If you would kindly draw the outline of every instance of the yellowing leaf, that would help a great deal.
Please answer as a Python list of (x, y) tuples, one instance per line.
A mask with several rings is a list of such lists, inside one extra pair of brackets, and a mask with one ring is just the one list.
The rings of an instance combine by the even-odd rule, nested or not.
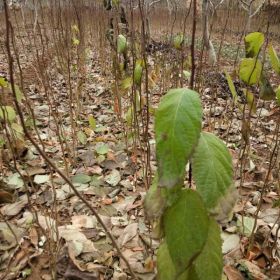
[(7, 87), (8, 86), (8, 82), (4, 79), (6, 78), (0, 77), (0, 86), (3, 87)]
[(184, 41), (184, 36), (183, 34), (179, 34), (175, 36), (173, 42), (174, 47), (179, 50), (181, 49)]
[(75, 23), (73, 26), (72, 24), (71, 30), (72, 28), (72, 32), (78, 33), (79, 31), (79, 29), (77, 25)]
[(0, 106), (0, 119), (5, 120), (3, 119), (10, 121), (8, 122), (12, 122), (14, 121), (16, 117), (16, 113), (14, 109), (10, 106)]
[(256, 57), (259, 53), (262, 46), (264, 42), (264, 34), (259, 32), (255, 32), (248, 34), (245, 38), (245, 45), (246, 53), (246, 57), (252, 57), (250, 58)]
[(261, 76), (262, 68), (262, 63), (254, 58), (246, 58), (242, 60), (240, 65), (239, 74), (240, 79), (249, 85), (257, 84), (259, 81)]
[(234, 103), (236, 104), (237, 102), (238, 97), (234, 84), (230, 75), (225, 71), (225, 73), (228, 85), (233, 98)]
[(14, 121), (11, 125), (11, 127), (13, 130), (17, 138), (18, 138), (23, 140), (23, 136), (24, 132), (23, 134), (23, 129), (21, 125), (20, 125), (15, 122)]
[(72, 42), (74, 46), (78, 46), (80, 43), (80, 41), (76, 38), (72, 38)]
[(94, 131), (96, 128), (96, 121), (94, 117), (92, 116), (94, 115), (89, 115), (88, 120), (90, 128)]
[(132, 77), (128, 77), (124, 79), (123, 79), (121, 83), (121, 89), (125, 91), (131, 88), (132, 86)]
[(270, 58), (271, 64), (276, 73), (280, 75), (280, 62), (277, 54), (275, 50), (271, 44), (268, 49), (269, 56)]

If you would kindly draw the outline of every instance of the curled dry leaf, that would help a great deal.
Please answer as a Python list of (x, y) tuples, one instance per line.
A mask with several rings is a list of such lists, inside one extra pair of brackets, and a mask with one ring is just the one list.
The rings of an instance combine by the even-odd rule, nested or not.
[(1, 208), (1, 213), (5, 216), (14, 216), (21, 212), (22, 209), (27, 205), (28, 201), (27, 195), (24, 195), (19, 198), (19, 201), (15, 202), (16, 203), (8, 204), (6, 205)]

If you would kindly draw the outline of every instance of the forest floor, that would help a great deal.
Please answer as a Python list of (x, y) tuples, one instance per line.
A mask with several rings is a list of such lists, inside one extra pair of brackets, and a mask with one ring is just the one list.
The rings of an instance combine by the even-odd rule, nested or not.
[[(45, 62), (54, 98), (48, 103), (47, 96), (35, 70), (36, 62), (32, 61), (27, 50), (20, 52), (22, 69), (26, 83), (24, 90), (33, 109), (36, 120), (37, 133), (32, 129), (34, 140), (44, 143), (44, 151), (60, 170), (67, 173), (65, 162), (72, 182), (96, 210), (117, 241), (124, 255), (140, 279), (154, 279), (155, 275), (156, 250), (160, 241), (151, 239), (150, 227), (145, 218), (143, 203), (146, 191), (144, 184), (142, 165), (142, 149), (131, 151), (127, 146), (124, 138), (123, 127), (116, 116), (112, 94), (113, 79), (109, 69), (104, 71), (105, 66), (100, 60), (98, 50), (92, 49), (88, 53), (82, 103), (77, 130), (78, 145), (76, 149), (74, 162), (62, 151), (57, 126), (50, 112), (55, 109), (59, 118), (59, 130), (70, 137), (71, 133), (71, 106), (68, 101), (67, 81), (57, 72), (52, 60)], [(23, 145), (16, 148), (21, 151), (19, 157), (14, 159), (7, 147), (1, 150), (2, 154), (0, 161), (0, 187), (13, 193), (13, 200), (0, 205), (1, 220), (0, 225), (0, 279), (7, 280), (13, 279), (46, 280), (52, 279), (51, 271), (56, 272), (60, 279), (92, 280), (97, 279), (129, 279), (126, 266), (116, 253), (110, 241), (94, 216), (76, 196), (63, 179), (51, 170), (29, 141), (25, 140)], [(213, 132), (226, 142), (233, 157), (235, 172), (235, 185), (238, 189), (239, 195), (230, 220), (221, 222), (224, 262), (224, 272), (223, 279), (235, 280), (248, 279), (280, 279), (280, 237), (279, 230), (280, 218), (279, 207), (274, 206), (279, 199), (279, 157), (273, 170), (268, 174), (271, 153), (274, 148), (275, 137), (274, 133), (280, 114), (276, 102), (258, 101), (251, 122), (251, 131), (249, 139), (250, 151), (244, 167), (240, 172), (239, 158), (242, 147), (242, 110), (232, 105), (231, 94), (221, 70), (209, 67), (203, 71), (200, 93), (204, 109), (203, 129)], [(150, 124), (151, 169), (156, 171), (155, 150), (155, 142), (153, 138), (153, 120)], [(5, 55), (1, 53), (0, 62), (1, 76), (9, 78)], [(162, 94), (160, 87), (155, 86), (152, 98), (155, 109)], [(159, 49), (149, 54), (150, 61), (155, 61), (154, 57), (165, 57), (164, 50)], [(233, 60), (223, 58), (221, 69), (232, 66)], [(96, 126), (93, 130), (88, 121), (89, 114), (93, 116), (96, 122)], [(247, 252), (251, 234), (255, 237), (250, 250)], [(258, 205), (262, 206), (256, 218), (255, 215)], [(265, 184), (267, 190), (262, 195), (262, 189)], [(166, 63), (172, 64), (172, 55)], [(240, 94), (240, 105), (244, 102)], [(243, 183), (239, 182), (241, 172)], [(256, 230), (252, 232), (256, 220)]]

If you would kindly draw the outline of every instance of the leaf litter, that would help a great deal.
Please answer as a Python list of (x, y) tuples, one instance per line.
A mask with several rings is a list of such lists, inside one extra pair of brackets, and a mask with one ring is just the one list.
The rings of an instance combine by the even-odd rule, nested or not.
[[(45, 260), (45, 254), (53, 242), (61, 242), (61, 247), (57, 259), (57, 269), (60, 276), (66, 279), (101, 279), (105, 274), (108, 279), (127, 279), (127, 269), (123, 261), (119, 259), (115, 250), (95, 218), (74, 195), (67, 185), (55, 174), (51, 174), (34, 148), (29, 147), (25, 165), (18, 162), (22, 177), (16, 172), (7, 171), (1, 178), (10, 189), (18, 190), (16, 201), (1, 206), (0, 213), (8, 221), (0, 223), (1, 276), (5, 274), (5, 270), (12, 265), (17, 268), (7, 279), (22, 279), (30, 274), (29, 259), (42, 263), (37, 265), (42, 272), (42, 279), (51, 279), (48, 272), (49, 264)], [(159, 243), (155, 240), (151, 240), (149, 226), (145, 221), (142, 203), (146, 191), (141, 176), (135, 183), (135, 174), (140, 174), (139, 169), (129, 157), (120, 137), (121, 128), (117, 123), (112, 107), (110, 88), (101, 73), (100, 66), (95, 66), (96, 75), (87, 82), (85, 90), (88, 95), (95, 99), (95, 105), (90, 101), (84, 104), (86, 119), (90, 115), (89, 126), (92, 131), (88, 134), (85, 125), (81, 126), (77, 136), (80, 143), (77, 152), (77, 162), (71, 169), (71, 179), (77, 189), (85, 195), (101, 216), (108, 229), (112, 232), (133, 269), (141, 279), (153, 279), (156, 271), (154, 261), (146, 251), (151, 250), (155, 253)], [(233, 212), (232, 219), (223, 225), (223, 251), (225, 263), (224, 274), (230, 279), (243, 279), (250, 274), (255, 279), (268, 279), (265, 273), (270, 266), (273, 279), (279, 279), (280, 275), (279, 207), (272, 208), (275, 201), (279, 199), (276, 183), (277, 174), (270, 179), (271, 192), (260, 198), (260, 194), (268, 165), (261, 157), (255, 157), (248, 162), (246, 173), (246, 181), (239, 190), (240, 196)], [(228, 137), (228, 145), (231, 149), (235, 162), (237, 158), (237, 150), (236, 143), (240, 141), (241, 130), (239, 110), (233, 110), (234, 122), (227, 132), (227, 125), (229, 121), (222, 115), (227, 103), (223, 80), (216, 77), (208, 80), (214, 82), (221, 88), (220, 95), (216, 96), (217, 107), (212, 107), (212, 91), (217, 85), (210, 84), (203, 96), (204, 109), (209, 118), (205, 119), (204, 128), (208, 128), (214, 119), (219, 120), (213, 129), (223, 138)], [(48, 155), (65, 171), (62, 152), (59, 147), (53, 121), (49, 119), (49, 106), (44, 103), (40, 95), (34, 91), (30, 91), (29, 96), (34, 102), (34, 112), (38, 121), (40, 139), (45, 142)], [(271, 144), (275, 121), (269, 120), (271, 108), (265, 103), (266, 108), (257, 108), (256, 113), (261, 118), (252, 120), (261, 122), (261, 127), (251, 137), (253, 155), (260, 150), (264, 157), (270, 152), (267, 143)], [(58, 110), (64, 113), (70, 111), (63, 100), (66, 91), (64, 78), (52, 73), (55, 77), (52, 82), (60, 100)], [(265, 202), (258, 216), (254, 244), (248, 256), (244, 253), (254, 226), (256, 206), (261, 198)], [(70, 119), (67, 115), (61, 127), (70, 135)], [(26, 183), (31, 194), (29, 202), (23, 188)], [(56, 199), (56, 216), (49, 207)], [(91, 57), (93, 61), (98, 59), (93, 51)], [(96, 82), (99, 87), (92, 87)], [(26, 178), (32, 178), (31, 183)]]

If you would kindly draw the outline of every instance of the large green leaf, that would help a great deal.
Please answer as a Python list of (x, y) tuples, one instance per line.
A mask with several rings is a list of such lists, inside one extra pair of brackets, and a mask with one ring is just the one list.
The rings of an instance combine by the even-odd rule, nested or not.
[(259, 53), (262, 46), (264, 42), (264, 34), (259, 32), (255, 32), (248, 34), (245, 38), (245, 43), (246, 57), (252, 57), (250, 58), (256, 57)]
[(162, 99), (156, 113), (155, 120), (156, 146), (156, 150), (158, 166), (159, 182), (159, 186), (162, 186), (172, 188), (184, 178), (186, 164), (194, 148), (198, 141), (201, 129), (202, 113), (201, 105), (199, 95), (194, 91), (187, 89), (172, 89)]
[(201, 195), (207, 208), (212, 208), (216, 206), (219, 198), (223, 196), (232, 184), (233, 173), (232, 160), (231, 156), (226, 146), (219, 138), (214, 135), (210, 133), (202, 132), (198, 145), (195, 150), (192, 161), (193, 165), (193, 175), (197, 186), (197, 190)]
[(195, 260), (193, 265), (195, 272), (195, 278), (189, 276), (188, 280), (194, 279), (205, 280), (205, 279), (210, 280), (214, 280), (221, 279), (223, 263), (222, 258), (222, 243), (220, 235), (220, 230), (218, 225), (214, 219), (210, 219), (208, 234), (207, 240), (202, 252)]
[(174, 264), (176, 271), (176, 275), (179, 275), (185, 271), (193, 262), (202, 251), (207, 239), (208, 234), (209, 220), (208, 214), (203, 202), (199, 194), (191, 189), (181, 190), (179, 198), (171, 207), (166, 210), (163, 220), (164, 224), (164, 230), (167, 244), (170, 256)]
[(172, 280), (176, 279), (176, 273), (174, 265), (169, 253), (169, 251), (166, 242), (163, 241), (158, 250), (157, 255), (157, 263), (158, 277), (156, 277), (160, 280)]
[(169, 252), (168, 247), (165, 241), (163, 241), (160, 246), (157, 253), (157, 268), (158, 272), (157, 279), (160, 280), (175, 280), (173, 279), (180, 280), (189, 280), (188, 275), (189, 271), (187, 270), (186, 269), (183, 273), (178, 276), (176, 276), (176, 272), (174, 264), (170, 256)]
[(239, 74), (240, 79), (246, 83), (246, 84), (251, 85), (258, 83), (260, 79), (262, 70), (262, 63), (254, 58), (246, 58), (242, 60), (240, 65)]
[(273, 68), (276, 72), (277, 73), (280, 75), (280, 62), (277, 54), (275, 50), (272, 45), (270, 45), (268, 50), (270, 58), (271, 64)]

